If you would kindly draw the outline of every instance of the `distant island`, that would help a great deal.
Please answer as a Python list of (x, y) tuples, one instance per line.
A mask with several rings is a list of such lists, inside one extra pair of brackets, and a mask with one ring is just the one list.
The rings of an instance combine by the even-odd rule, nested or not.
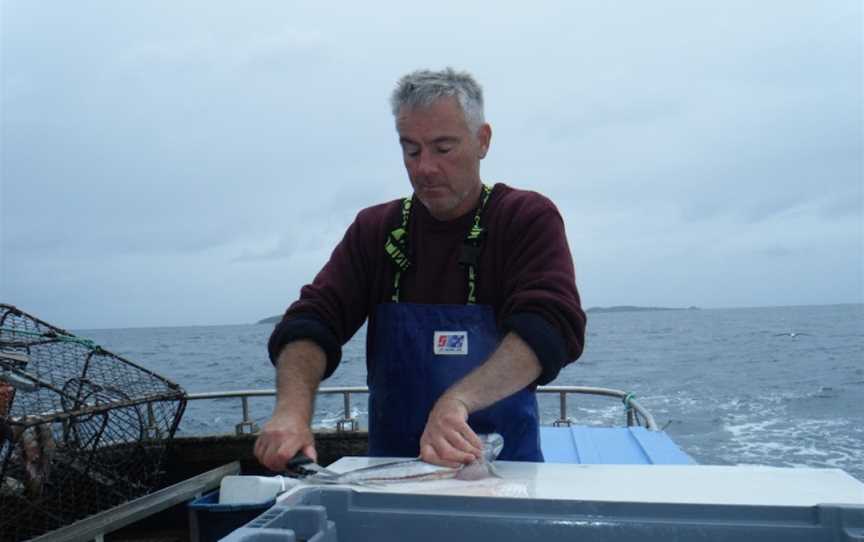
[(277, 323), (282, 320), (282, 315), (276, 315), (259, 320), (256, 324), (273, 324)]
[[(657, 307), (646, 307), (623, 305), (625, 306), (597, 307), (593, 307), (586, 310), (587, 313), (607, 313), (630, 312), (663, 311), (699, 310), (699, 307), (692, 306), (685, 308)], [(282, 315), (277, 315), (259, 320), (256, 324), (274, 324), (282, 320)]]
[(628, 306), (599, 307), (594, 307), (587, 309), (587, 313), (605, 313), (628, 312), (662, 311), (698, 310), (700, 310), (698, 307), (692, 306), (685, 308), (657, 307), (650, 307)]

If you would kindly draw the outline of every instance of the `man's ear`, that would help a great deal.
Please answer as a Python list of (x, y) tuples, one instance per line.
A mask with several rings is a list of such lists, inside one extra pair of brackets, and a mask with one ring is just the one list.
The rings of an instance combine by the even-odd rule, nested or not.
[(489, 148), (492, 134), (491, 127), (488, 123), (484, 123), (477, 131), (477, 135), (480, 146), (479, 158), (481, 159), (485, 158)]

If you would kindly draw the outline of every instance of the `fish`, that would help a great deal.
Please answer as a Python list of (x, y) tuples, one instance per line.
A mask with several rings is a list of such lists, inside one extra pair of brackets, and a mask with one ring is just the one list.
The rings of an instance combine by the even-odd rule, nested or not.
[(448, 479), (452, 478), (471, 481), (494, 477), (500, 477), (494, 467), (493, 463), (503, 448), (503, 438), (499, 433), (478, 435), (483, 443), (483, 456), (469, 464), (454, 468), (435, 465), (416, 458), (396, 461), (360, 468), (333, 476), (323, 473), (317, 473), (306, 478), (306, 482), (325, 484), (373, 486), (386, 484)]
[(52, 460), (55, 452), (56, 446), (49, 423), (39, 422), (28, 426), (32, 421), (28, 416), (22, 419), (25, 425), (18, 426), (12, 429), (13, 442), (17, 442), (18, 448), (17, 455), (24, 467), (25, 483), (28, 494), (33, 498), (41, 496), (46, 482), (50, 477)]

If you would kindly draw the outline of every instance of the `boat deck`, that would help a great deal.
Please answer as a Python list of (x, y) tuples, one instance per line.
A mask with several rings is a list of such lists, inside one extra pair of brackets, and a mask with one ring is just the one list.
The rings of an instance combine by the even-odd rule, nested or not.
[(595, 427), (572, 426), (568, 427), (541, 427), (541, 446), (546, 463), (589, 464), (650, 464), (655, 465), (678, 464), (695, 464), (694, 460), (680, 449), (668, 436), (665, 432), (649, 430), (643, 427)]

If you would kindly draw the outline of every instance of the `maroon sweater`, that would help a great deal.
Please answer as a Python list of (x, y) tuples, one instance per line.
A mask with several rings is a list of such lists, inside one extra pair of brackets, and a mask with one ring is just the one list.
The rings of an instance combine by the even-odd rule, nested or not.
[[(496, 184), (481, 220), (487, 233), (477, 267), (477, 303), (491, 305), (501, 332), (514, 331), (528, 343), (537, 355), (543, 369), (537, 385), (552, 381), (563, 366), (579, 357), (583, 347), (586, 320), (575, 284), (573, 264), (561, 217), (553, 203), (541, 194)], [(302, 287), (300, 299), (290, 306), (270, 338), (269, 349), (271, 360), (275, 361), (286, 343), (303, 338), (310, 339), (321, 345), (327, 355), (325, 378), (332, 374), (341, 359), (341, 345), (348, 341), (368, 317), (373, 322), (376, 305), (391, 301), (395, 267), (384, 251), (385, 240), (390, 231), (401, 223), (400, 199), (361, 210), (313, 283)], [(451, 221), (441, 222), (435, 219), (418, 200), (412, 208), (409, 230), (412, 266), (402, 275), (400, 301), (430, 304), (464, 304), (467, 299), (467, 271), (458, 261), (462, 244), (473, 220), (474, 211)]]

